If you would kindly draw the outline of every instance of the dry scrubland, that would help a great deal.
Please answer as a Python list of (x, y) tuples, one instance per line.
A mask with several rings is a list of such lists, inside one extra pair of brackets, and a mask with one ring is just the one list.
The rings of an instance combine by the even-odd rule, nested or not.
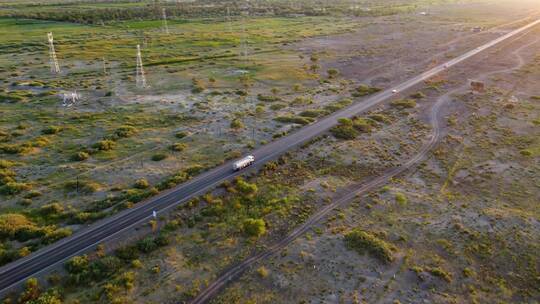
[[(414, 91), (400, 94), (390, 103), (350, 120), (343, 120), (329, 133), (267, 165), (260, 172), (232, 181), (155, 221), (146, 223), (122, 242), (99, 246), (94, 251), (70, 260), (62, 270), (45, 276), (40, 285), (51, 287), (41, 298), (62, 298), (65, 303), (176, 303), (190, 300), (228, 267), (278, 241), (319, 209), (375, 177), (413, 157), (432, 132), (428, 116), (436, 100), (447, 99), (440, 115), (444, 125), (442, 141), (420, 166), (391, 180), (387, 185), (335, 210), (313, 229), (268, 260), (255, 265), (216, 298), (213, 303), (395, 303), (530, 302), (538, 299), (539, 271), (538, 190), (540, 67), (538, 29), (527, 35), (489, 51), (426, 83)], [(233, 18), (232, 24), (195, 19), (169, 21), (170, 36), (161, 32), (161, 21), (125, 21), (98, 26), (1, 18), (0, 80), (4, 91), (0, 92), (0, 211), (1, 263), (6, 263), (65, 236), (98, 219), (131, 206), (202, 171), (350, 104), (502, 34), (505, 29), (495, 27), (527, 16), (532, 8), (478, 3), (433, 6), (428, 17), (412, 12), (386, 16), (341, 16)], [(133, 85), (135, 44), (141, 43), (150, 87), (142, 91)], [(63, 77), (49, 75), (45, 31), (54, 31)], [(75, 89), (82, 93), (83, 101), (71, 108), (62, 108), (57, 92)], [(486, 93), (470, 94), (466, 83), (468, 78), (486, 80)], [(34, 280), (29, 282), (24, 294), (12, 296), (26, 301), (39, 296)], [(248, 59), (239, 58), (243, 37), (247, 36)], [(492, 29), (472, 33), (476, 25)]]

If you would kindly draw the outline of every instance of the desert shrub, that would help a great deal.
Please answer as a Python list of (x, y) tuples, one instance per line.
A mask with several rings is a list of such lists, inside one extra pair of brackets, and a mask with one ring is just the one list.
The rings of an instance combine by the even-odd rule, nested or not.
[(327, 69), (328, 78), (332, 79), (335, 78), (339, 75), (339, 71), (336, 69), (331, 68), (333, 69)]
[(326, 111), (322, 110), (307, 110), (300, 113), (299, 116), (306, 117), (315, 118), (326, 115), (327, 113)]
[(72, 156), (72, 160), (77, 161), (83, 161), (89, 158), (90, 157), (89, 153), (82, 151), (81, 152), (77, 152), (76, 154)]
[(0, 185), (6, 185), (4, 184), (15, 182), (15, 179), (16, 173), (10, 169), (0, 169)]
[(149, 184), (147, 180), (143, 178), (138, 180), (137, 180), (134, 185), (135, 188), (140, 189), (145, 189), (149, 187)]
[(137, 129), (135, 127), (127, 125), (123, 125), (116, 129), (114, 133), (117, 137), (121, 138), (125, 138), (129, 137), (133, 135), (137, 132)]
[(257, 269), (257, 274), (262, 278), (263, 278), (267, 277), (269, 273), (268, 269), (263, 266), (262, 266)]
[(92, 273), (95, 278), (99, 280), (99, 279), (107, 277), (115, 273), (120, 269), (122, 265), (122, 261), (118, 257), (114, 256), (106, 256), (99, 259), (92, 263), (91, 264)]
[(4, 238), (8, 238), (10, 239), (14, 238), (19, 234), (24, 231), (32, 231), (37, 229), (36, 225), (24, 215), (21, 214), (11, 213), (0, 214), (0, 239)]
[(18, 302), (19, 303), (29, 303), (33, 302), (38, 299), (41, 293), (37, 278), (29, 278), (25, 283), (24, 291), (23, 291), (19, 297)]
[(406, 196), (402, 193), (398, 193), (400, 192), (396, 193), (395, 196), (396, 202), (400, 204), (400, 205), (404, 205), (407, 204), (407, 200), (408, 201)]
[(183, 151), (187, 148), (187, 144), (183, 143), (176, 143), (171, 146), (171, 150), (178, 152), (182, 152)]
[(40, 213), (44, 215), (59, 214), (60, 214), (64, 211), (64, 207), (61, 204), (57, 203), (50, 203), (52, 204), (47, 204), (42, 206), (40, 209)]
[(128, 261), (136, 259), (139, 256), (138, 247), (137, 245), (134, 246), (132, 245), (128, 246), (126, 246), (116, 249), (115, 254), (116, 256), (125, 261)]
[(311, 123), (315, 121), (313, 120), (315, 119), (307, 117), (287, 116), (280, 116), (275, 118), (274, 119), (274, 120), (282, 123), (293, 123), (302, 125), (306, 125)]
[(31, 186), (25, 183), (11, 182), (7, 182), (6, 184), (0, 187), (0, 194), (9, 195), (14, 195), (22, 192), (31, 189)]
[(159, 247), (158, 246), (152, 237), (147, 237), (137, 242), (137, 246), (138, 250), (144, 253), (148, 253), (153, 251), (157, 249)]
[(69, 274), (79, 274), (85, 272), (89, 270), (90, 263), (87, 255), (83, 255), (81, 256), (75, 256), (70, 259), (65, 263), (64, 267)]
[(192, 176), (196, 175), (202, 172), (202, 171), (206, 168), (200, 165), (192, 165), (184, 170), (184, 171), (187, 175)]
[(108, 151), (113, 150), (116, 145), (116, 143), (114, 141), (110, 140), (102, 140), (94, 144), (94, 148), (95, 148), (101, 151)]
[(355, 229), (345, 235), (344, 239), (346, 247), (352, 250), (356, 251), (360, 254), (368, 253), (372, 255), (384, 263), (389, 263), (394, 260), (393, 253), (393, 246), (371, 234), (363, 231), (359, 229)]
[(353, 122), (353, 127), (360, 132), (362, 132), (366, 133), (371, 132), (373, 125), (374, 122), (370, 120), (363, 118), (356, 118)]
[(448, 282), (451, 282), (452, 280), (452, 276), (451, 274), (440, 267), (431, 267), (426, 270), (431, 274), (444, 280)]
[(372, 114), (367, 117), (375, 121), (383, 123), (387, 123), (390, 122), (390, 119), (386, 116), (382, 114)]
[(61, 239), (69, 236), (72, 234), (72, 230), (69, 228), (59, 228), (59, 229), (48, 231), (45, 235), (43, 240), (45, 244), (50, 244), (55, 242)]
[(73, 181), (69, 181), (64, 184), (64, 189), (68, 191), (78, 191), (85, 194), (90, 194), (100, 190), (101, 186), (97, 183), (92, 181), (84, 180), (77, 181), (75, 180)]
[(257, 96), (258, 100), (265, 102), (273, 102), (282, 100), (280, 98), (276, 96), (272, 96), (259, 94)]
[(271, 105), (270, 104), (270, 109), (274, 111), (276, 111), (284, 108), (288, 106), (287, 105), (283, 103), (275, 103)]
[(235, 129), (240, 129), (244, 128), (244, 124), (238, 119), (233, 119), (230, 124), (230, 128)]
[(249, 183), (240, 178), (239, 178), (236, 183), (236, 187), (239, 192), (246, 196), (251, 196), (257, 193), (258, 192), (258, 188), (256, 184), (253, 183)]
[(263, 219), (254, 219), (250, 218), (243, 221), (243, 231), (247, 236), (254, 237), (258, 237), (262, 235), (266, 232), (266, 225)]
[(348, 140), (355, 139), (358, 134), (358, 132), (354, 129), (353, 124), (353, 123), (350, 119), (346, 118), (339, 118), (338, 121), (339, 124), (331, 129), (330, 131), (334, 137), (341, 139)]
[(416, 105), (416, 101), (412, 99), (399, 99), (401, 100), (396, 100), (391, 102), (390, 105), (397, 108), (401, 109), (410, 108), (414, 108)]
[(33, 145), (25, 143), (27, 144), (6, 144), (0, 145), (0, 151), (6, 154), (24, 154), (30, 151)]
[(62, 129), (61, 127), (57, 126), (48, 126), (41, 130), (41, 133), (47, 135), (51, 135), (59, 133)]
[(167, 154), (163, 153), (157, 153), (155, 154), (151, 157), (152, 162), (153, 161), (161, 161), (167, 158), (168, 157)]
[(50, 140), (44, 136), (40, 136), (38, 137), (37, 137), (32, 141), (26, 144), (32, 145), (30, 146), (34, 147), (44, 147), (50, 144)]
[(50, 135), (58, 133), (63, 130), (62, 129), (62, 128), (58, 126), (47, 126), (41, 130), (41, 134)]
[(343, 99), (341, 100), (333, 103), (324, 107), (324, 111), (325, 110), (329, 112), (334, 112), (343, 108), (351, 104), (352, 104), (352, 100), (348, 99)]
[(181, 139), (189, 135), (187, 132), (183, 131), (180, 131), (176, 133), (175, 136), (177, 138)]
[(421, 99), (426, 97), (426, 95), (422, 92), (419, 91), (419, 92), (414, 93), (409, 96), (412, 98), (417, 99)]
[(381, 89), (376, 87), (372, 87), (364, 84), (361, 84), (353, 93), (352, 95), (355, 97), (360, 97), (369, 95), (380, 91)]
[(14, 166), (15, 166), (16, 163), (14, 162), (2, 159), (0, 159), (0, 169), (8, 169)]
[(192, 81), (193, 88), (192, 89), (192, 93), (199, 93), (203, 92), (206, 88), (206, 86), (202, 80), (195, 78), (193, 78)]

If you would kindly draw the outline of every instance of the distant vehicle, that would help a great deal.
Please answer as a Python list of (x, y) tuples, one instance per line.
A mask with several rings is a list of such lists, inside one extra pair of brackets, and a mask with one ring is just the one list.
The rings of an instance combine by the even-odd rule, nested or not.
[(444, 68), (448, 68), (449, 66), (449, 64), (445, 64), (444, 67)]
[(395, 88), (394, 90), (393, 88), (392, 93), (394, 93), (394, 94), (398, 92)]
[(254, 156), (253, 155), (249, 155), (233, 163), (233, 169), (234, 171), (238, 171), (243, 169), (253, 164), (255, 160)]

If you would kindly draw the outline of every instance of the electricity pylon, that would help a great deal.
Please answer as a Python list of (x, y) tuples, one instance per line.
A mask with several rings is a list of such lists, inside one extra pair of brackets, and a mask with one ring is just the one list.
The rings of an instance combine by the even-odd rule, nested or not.
[(143, 66), (140, 48), (140, 45), (137, 45), (137, 56), (136, 75), (136, 86), (139, 88), (146, 88), (146, 80), (144, 71)]
[(167, 21), (166, 10), (165, 8), (162, 8), (163, 27), (163, 31), (164, 30), (166, 34), (169, 34), (169, 30)]
[(55, 50), (54, 45), (54, 40), (52, 32), (50, 32), (46, 34), (48, 39), (49, 45), (50, 65), (51, 71), (54, 75), (60, 73), (60, 70)]

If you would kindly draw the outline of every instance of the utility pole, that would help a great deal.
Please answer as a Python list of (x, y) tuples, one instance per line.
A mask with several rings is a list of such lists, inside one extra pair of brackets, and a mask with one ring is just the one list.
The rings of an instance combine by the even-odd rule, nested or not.
[(137, 56), (136, 75), (136, 86), (139, 88), (146, 88), (147, 85), (143, 66), (141, 53), (140, 49), (140, 45), (137, 45)]
[(48, 39), (49, 45), (49, 50), (50, 64), (51, 72), (54, 74), (59, 74), (60, 70), (55, 50), (54, 45), (54, 40), (52, 32), (50, 32), (46, 34)]

